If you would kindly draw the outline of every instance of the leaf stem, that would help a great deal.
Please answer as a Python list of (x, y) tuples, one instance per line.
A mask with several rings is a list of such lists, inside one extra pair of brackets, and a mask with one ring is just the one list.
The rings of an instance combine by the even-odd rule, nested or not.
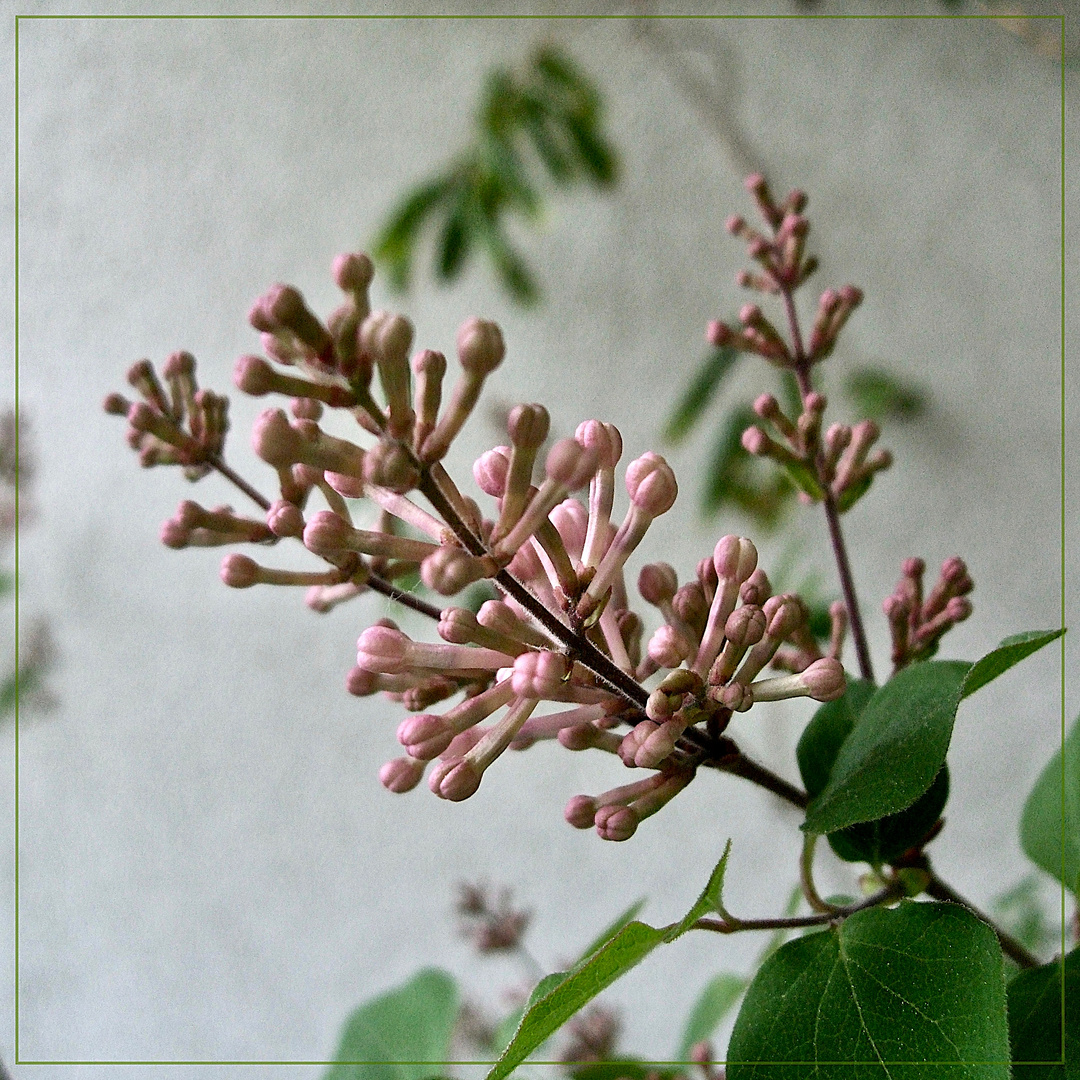
[(813, 858), (818, 835), (814, 833), (805, 833), (800, 859), (800, 881), (803, 894), (812, 909), (820, 913), (835, 913), (838, 909), (836, 905), (830, 904), (819, 895), (813, 879)]
[(739, 919), (727, 914), (722, 919), (702, 918), (693, 924), (693, 929), (702, 929), (724, 934), (729, 934), (747, 930), (764, 930), (795, 929), (839, 923), (854, 913), (897, 899), (904, 894), (902, 884), (894, 881), (873, 895), (850, 905), (832, 908), (828, 911), (806, 916), (785, 917), (758, 919)]

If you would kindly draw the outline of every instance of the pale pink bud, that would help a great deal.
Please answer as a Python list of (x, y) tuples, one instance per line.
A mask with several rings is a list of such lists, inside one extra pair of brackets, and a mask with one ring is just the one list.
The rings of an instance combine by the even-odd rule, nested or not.
[(220, 571), (221, 580), (228, 586), (234, 588), (246, 588), (254, 586), (259, 580), (259, 566), (251, 559), (240, 554), (231, 554), (223, 560)]
[(345, 253), (335, 256), (332, 265), (332, 276), (338, 287), (344, 292), (361, 292), (367, 289), (374, 277), (374, 267), (371, 259), (365, 253)]
[(564, 810), (564, 818), (573, 827), (579, 829), (586, 829), (593, 826), (597, 810), (596, 801), (591, 797), (584, 795), (578, 795), (570, 799)]
[(641, 595), (650, 605), (657, 606), (670, 602), (678, 587), (677, 575), (674, 569), (667, 563), (658, 563), (645, 565), (640, 572), (638, 582), (638, 590)]
[(429, 786), (433, 793), (449, 801), (463, 801), (475, 793), (479, 786), (483, 773), (474, 763), (466, 758), (453, 757), (442, 760), (437, 763), (429, 779)]
[(512, 683), (514, 693), (522, 697), (540, 699), (556, 697), (563, 688), (566, 678), (570, 671), (570, 661), (562, 654), (549, 651), (534, 652), (530, 651), (522, 654), (515, 659)]
[(548, 453), (545, 465), (545, 471), (548, 478), (566, 491), (573, 491), (585, 486), (596, 472), (597, 464), (596, 452), (585, 448), (574, 439), (564, 439), (557, 442)]
[(412, 643), (407, 636), (394, 628), (376, 625), (365, 629), (357, 640), (359, 666), (375, 671), (391, 674), (405, 670), (409, 666), (409, 647)]
[(426, 586), (441, 595), (452, 595), (481, 578), (494, 576), (498, 568), (490, 557), (477, 558), (454, 546), (443, 546), (424, 558), (420, 568), (421, 578)]
[(629, 464), (625, 477), (626, 487), (631, 500), (636, 507), (652, 518), (659, 516), (669, 510), (677, 497), (678, 489), (674, 474), (664, 459), (652, 452), (647, 453)]
[(573, 558), (580, 558), (585, 541), (588, 524), (588, 511), (577, 499), (567, 498), (560, 503), (550, 512), (549, 517), (559, 534), (569, 555)]
[(390, 791), (396, 793), (403, 793), (415, 788), (423, 777), (424, 763), (405, 757), (386, 762), (380, 769), (379, 774), (380, 782)]
[(382, 487), (397, 494), (404, 494), (416, 488), (420, 479), (420, 473), (411, 455), (400, 443), (381, 440), (365, 456), (363, 471), (364, 482)]
[(500, 329), (495, 323), (477, 318), (470, 318), (459, 328), (456, 341), (459, 361), (466, 371), (485, 377), (498, 367), (505, 354), (505, 347)]
[(540, 404), (519, 404), (512, 409), (507, 419), (507, 430), (512, 443), (525, 449), (537, 450), (547, 438), (550, 428), (550, 417), (547, 410)]
[(484, 453), (473, 464), (473, 476), (482, 491), (494, 498), (501, 498), (505, 490), (506, 480), (509, 469), (509, 448), (497, 447)]
[(422, 714), (408, 717), (398, 726), (397, 739), (406, 749), (411, 757), (421, 760), (432, 760), (448, 749), (457, 732), (451, 723), (441, 716), (430, 714)]
[(601, 807), (597, 810), (594, 821), (598, 835), (603, 839), (613, 841), (624, 841), (629, 839), (637, 829), (639, 822), (638, 816), (631, 807), (617, 805)]
[(595, 420), (587, 420), (578, 425), (574, 437), (581, 445), (596, 452), (600, 468), (613, 469), (621, 456), (623, 448), (621, 434), (614, 425)]
[(809, 692), (809, 696), (818, 701), (830, 701), (842, 696), (846, 688), (845, 675), (841, 663), (835, 658), (822, 658), (810, 664), (799, 676)]
[(665, 624), (657, 629), (650, 639), (647, 649), (647, 654), (659, 667), (676, 668), (691, 655), (689, 645), (673, 626)]

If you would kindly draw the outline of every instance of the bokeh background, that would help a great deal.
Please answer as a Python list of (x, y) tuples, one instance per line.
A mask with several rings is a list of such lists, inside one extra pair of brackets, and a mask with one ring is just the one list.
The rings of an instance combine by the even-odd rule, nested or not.
[[(55, 707), (21, 712), (17, 760), (11, 720), (0, 743), (0, 829), (18, 860), (17, 954), (14, 859), (1, 860), (0, 1057), (14, 1060), (16, 990), (20, 1060), (326, 1060), (349, 1010), (429, 963), (450, 969), (489, 1003), (521, 975), (510, 963), (477, 959), (455, 930), (454, 885), (477, 878), (509, 886), (534, 913), (531, 950), (552, 970), (639, 896), (653, 924), (681, 916), (730, 836), (729, 906), (739, 915), (777, 913), (796, 879), (797, 821), (783, 806), (734, 778), (706, 775), (625, 845), (607, 844), (562, 823), (566, 799), (624, 782), (620, 765), (545, 745), (500, 761), (466, 804), (384, 792), (375, 773), (396, 748), (397, 707), (343, 692), (358, 632), (391, 609), (374, 595), (318, 617), (293, 590), (228, 591), (217, 578), (218, 552), (165, 550), (156, 531), (181, 498), (240, 503), (214, 476), (192, 490), (173, 469), (142, 473), (100, 401), (135, 359), (192, 350), (205, 385), (227, 390), (234, 357), (258, 347), (244, 314), (272, 281), (293, 282), (322, 313), (338, 302), (328, 268), (335, 252), (364, 248), (401, 194), (463, 145), (483, 73), (550, 39), (580, 63), (602, 90), (623, 177), (611, 193), (554, 195), (539, 229), (519, 236), (545, 296), (533, 312), (513, 306), (481, 264), (445, 290), (424, 269), (408, 297), (393, 297), (376, 278), (372, 299), (412, 318), (418, 345), (448, 351), (461, 320), (478, 313), (501, 322), (509, 355), (488, 386), (491, 400), (545, 402), (561, 435), (592, 415), (618, 424), (630, 457), (652, 448), (669, 454), (685, 493), (642, 548), (687, 574), (720, 534), (748, 527), (735, 514), (707, 521), (696, 506), (710, 425), (677, 449), (661, 445), (662, 426), (703, 353), (706, 321), (731, 314), (743, 299), (731, 280), (745, 256), (722, 227), (728, 213), (752, 211), (740, 179), (750, 167), (809, 192), (818, 287), (854, 281), (867, 293), (824, 377), (874, 363), (926, 388), (931, 406), (915, 423), (884, 427), (896, 464), (845, 522), (878, 669), (887, 666), (887, 627), (878, 613), (905, 556), (964, 556), (976, 581), (975, 615), (948, 637), (944, 655), (975, 659), (1009, 633), (1058, 625), (1076, 621), (1075, 571), (1061, 537), (1075, 540), (1076, 470), (1061, 460), (1062, 426), (1075, 432), (1076, 382), (1061, 362), (1078, 336), (1061, 285), (1076, 278), (1076, 220), (1062, 218), (1062, 179), (1077, 169), (1077, 76), (999, 24), (934, 3), (820, 3), (816, 19), (424, 18), (421, 5), (388, 4), (392, 18), (137, 19), (138, 5), (103, 4), (116, 18), (19, 20), (17, 205), (13, 141), (3, 143), (6, 251), (18, 230), (18, 354), (13, 305), (1, 306), (2, 360), (33, 428), (35, 518), (20, 536), (20, 619), (47, 617), (59, 655), (47, 679)], [(947, 828), (931, 849), (941, 875), (983, 906), (1029, 872), (1015, 833), (1022, 800), (1080, 703), (1051, 647), (961, 707), (950, 757), (952, 789)], [(623, 1013), (625, 1050), (660, 1059), (673, 1053), (686, 1008), (715, 971), (748, 969), (761, 941), (697, 935), (656, 954), (607, 995)], [(739, 723), (739, 739), (785, 776), (797, 777), (791, 751), (810, 710), (766, 706)], [(263, 403), (233, 393), (230, 462), (268, 489), (272, 475), (251, 453), (246, 432)], [(834, 588), (823, 523), (810, 510), (797, 517), (800, 568)], [(461, 475), (499, 433), (480, 413), (454, 447), (450, 470)], [(683, 4), (680, 13), (793, 16), (799, 7)], [(772, 373), (743, 364), (728, 399), (752, 398)], [(822, 858), (824, 888), (851, 890), (851, 869)], [(566, 15), (556, 4), (501, 7), (505, 15)], [(782, 538), (763, 537), (763, 566), (786, 554)], [(4, 295), (15, 296), (13, 258), (3, 258)], [(322, 4), (319, 15), (356, 14), (355, 5)], [(75, 1066), (47, 1065), (35, 1077), (69, 1076)], [(490, 9), (457, 2), (443, 10), (466, 16)], [(1077, 660), (1075, 631), (1064, 646), (1066, 672)], [(278, 1075), (312, 1076), (317, 1067), (289, 1064)], [(124, 1076), (162, 1075), (151, 1066), (128, 1066)], [(263, 13), (314, 14), (272, 2)]]

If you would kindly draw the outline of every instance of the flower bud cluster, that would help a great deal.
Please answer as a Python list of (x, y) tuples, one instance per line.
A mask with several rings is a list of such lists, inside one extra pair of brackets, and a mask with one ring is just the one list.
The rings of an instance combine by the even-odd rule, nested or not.
[(228, 399), (198, 386), (195, 379), (195, 360), (188, 352), (176, 352), (169, 357), (163, 366), (162, 374), (168, 387), (167, 393), (150, 360), (140, 360), (129, 369), (127, 376), (129, 384), (138, 391), (142, 401), (131, 402), (118, 393), (111, 393), (104, 400), (103, 407), (107, 413), (126, 416), (129, 424), (127, 436), (128, 445), (139, 453), (140, 464), (146, 467), (162, 464), (181, 465), (188, 479), (197, 480), (210, 470), (209, 460), (221, 455), (228, 426)]
[(793, 421), (784, 413), (776, 398), (770, 394), (759, 395), (753, 406), (755, 413), (768, 423), (777, 439), (756, 424), (747, 428), (742, 437), (742, 446), (751, 454), (772, 459), (782, 466), (806, 502), (819, 501), (825, 497), (824, 488), (828, 488), (841, 513), (854, 505), (868, 490), (876, 473), (890, 467), (893, 459), (889, 451), (880, 449), (870, 453), (880, 434), (877, 424), (868, 419), (854, 425), (832, 424), (822, 436), (822, 419), (827, 402), (825, 396), (813, 390), (804, 399), (802, 413)]
[[(800, 695), (828, 701), (844, 691), (839, 630), (829, 656), (822, 656), (808, 630), (806, 606), (793, 594), (774, 596), (749, 539), (726, 535), (681, 588), (673, 568), (657, 563), (642, 570), (638, 591), (664, 618), (643, 649), (644, 621), (632, 610), (624, 570), (653, 521), (673, 507), (679, 487), (664, 458), (650, 451), (627, 463), (623, 478), (628, 503), (621, 521), (615, 512), (623, 437), (612, 424), (589, 419), (540, 457), (552, 424), (544, 406), (520, 404), (507, 417), (507, 444), (488, 451), (473, 466), (475, 482), (494, 502), (490, 517), (459, 489), (440, 464), (505, 351), (496, 325), (472, 318), (457, 333), (458, 378), (444, 401), (445, 356), (428, 349), (410, 355), (414, 330), (404, 317), (369, 308), (370, 260), (347, 254), (334, 262), (334, 277), (347, 298), (323, 323), (294, 288), (276, 284), (249, 312), (268, 358), (244, 355), (236, 364), (233, 381), (244, 393), (290, 396), (289, 411), (271, 407), (257, 416), (251, 437), (255, 452), (277, 472), (279, 494), (271, 502), (241, 483), (266, 511), (262, 521), (184, 501), (162, 530), (163, 541), (173, 547), (298, 541), (321, 561), (314, 570), (276, 569), (236, 551), (223, 559), (220, 578), (234, 589), (261, 584), (303, 586), (309, 607), (323, 612), (372, 588), (394, 596), (392, 581), (414, 572), (436, 593), (451, 597), (475, 581), (489, 578), (500, 592), (477, 611), (406, 598), (437, 620), (438, 643), (415, 640), (386, 618), (361, 633), (346, 687), (357, 697), (382, 692), (410, 711), (396, 733), (405, 754), (383, 765), (379, 778), (392, 792), (410, 791), (425, 775), (434, 794), (454, 802), (475, 794), (487, 769), (506, 751), (553, 740), (569, 750), (601, 750), (650, 775), (597, 796), (577, 796), (566, 809), (570, 823), (622, 841), (685, 788), (733, 715), (757, 703)], [(168, 396), (147, 364), (136, 365), (131, 378), (146, 401), (138, 406), (110, 398), (109, 411), (127, 413), (146, 453), (229, 472), (220, 457), (225, 423), (208, 421), (216, 397), (195, 389), (191, 358), (179, 353), (166, 367)], [(821, 450), (820, 419), (824, 398), (810, 394), (802, 418), (791, 424), (773, 404), (761, 410), (788, 441), (788, 462), (805, 463)], [(777, 277), (805, 270), (802, 226), (778, 217)], [(350, 412), (375, 442), (364, 446), (325, 431), (319, 423), (327, 407)], [(356, 499), (375, 504), (376, 524), (365, 528), (352, 518)], [(764, 342), (774, 339), (758, 311), (743, 320)], [(784, 676), (759, 678), (784, 645)], [(656, 674), (659, 683), (648, 693), (641, 683)]]
[[(804, 283), (817, 267), (817, 259), (804, 253), (810, 224), (803, 213), (808, 200), (804, 192), (794, 189), (781, 204), (776, 202), (764, 178), (754, 173), (744, 183), (754, 198), (769, 235), (752, 228), (741, 216), (733, 215), (726, 223), (728, 231), (746, 242), (748, 254), (759, 265), (756, 271), (741, 271), (735, 279), (739, 286), (763, 293), (785, 296), (791, 317), (791, 294)], [(852, 312), (862, 301), (862, 292), (851, 284), (838, 290), (828, 289), (820, 296), (818, 313), (808, 341), (804, 344), (793, 329), (795, 339), (789, 346), (777, 329), (756, 304), (747, 304), (739, 312), (739, 329), (721, 321), (710, 322), (707, 335), (713, 345), (757, 354), (777, 366), (791, 369), (808, 368), (831, 354), (841, 330)]]
[(965, 564), (959, 557), (950, 557), (943, 562), (937, 582), (924, 599), (923, 594), (924, 560), (911, 557), (903, 562), (902, 576), (894, 591), (883, 603), (883, 609), (889, 624), (892, 640), (892, 660), (896, 671), (915, 661), (928, 658), (936, 652), (942, 635), (955, 624), (968, 618), (972, 612), (972, 605), (968, 597), (974, 586)]

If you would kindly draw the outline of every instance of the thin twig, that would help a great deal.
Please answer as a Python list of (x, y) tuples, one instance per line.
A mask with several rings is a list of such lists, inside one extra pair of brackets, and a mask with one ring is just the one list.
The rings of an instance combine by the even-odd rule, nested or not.
[(795, 929), (830, 924), (838, 924), (850, 915), (897, 899), (903, 895), (903, 887), (897, 882), (893, 882), (878, 892), (861, 901), (814, 915), (743, 920), (728, 915), (721, 919), (703, 918), (694, 923), (692, 928), (712, 931), (724, 934), (729, 934), (747, 930), (762, 930)]
[[(836, 563), (861, 677), (865, 680), (873, 682), (873, 668), (840, 521), (839, 510), (834, 496), (823, 475), (824, 456), (820, 449), (815, 462), (818, 478), (824, 493), (824, 509), (831, 543)], [(794, 371), (803, 401), (812, 391), (809, 361), (805, 351), (791, 288), (781, 281), (780, 290), (783, 299), (794, 351), (795, 365)]]

